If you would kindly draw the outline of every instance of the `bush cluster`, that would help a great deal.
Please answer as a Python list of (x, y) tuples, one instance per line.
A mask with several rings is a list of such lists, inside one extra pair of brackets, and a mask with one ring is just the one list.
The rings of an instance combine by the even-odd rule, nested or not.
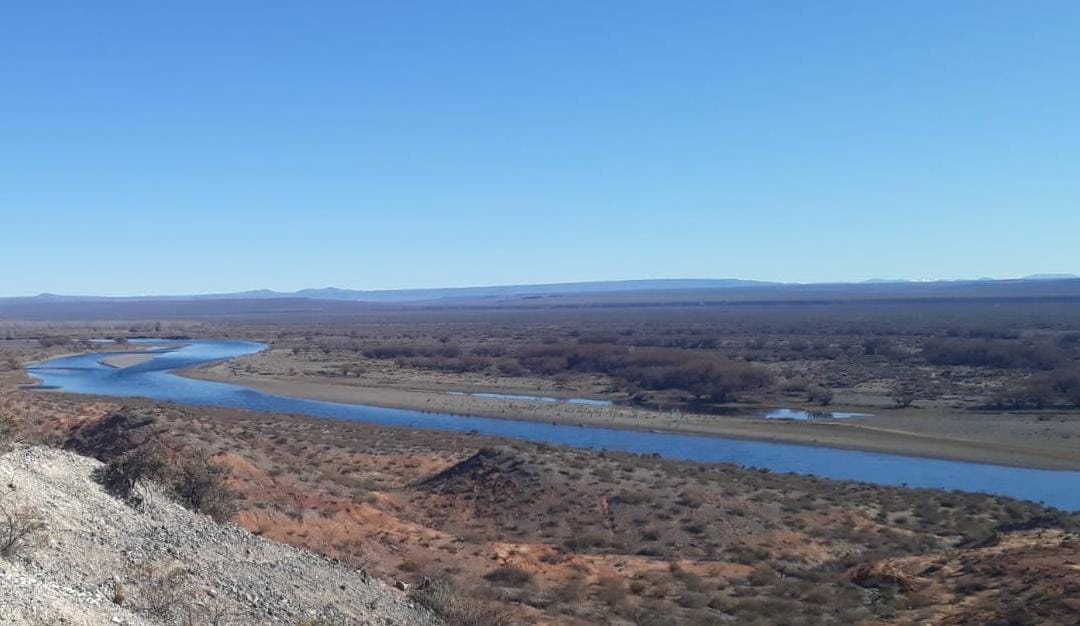
[(1080, 368), (1076, 366), (1035, 375), (996, 394), (992, 399), (990, 405), (995, 408), (1014, 409), (1037, 409), (1054, 406), (1080, 407)]
[(528, 374), (551, 376), (569, 372), (606, 374), (623, 381), (630, 391), (647, 390), (682, 390), (697, 399), (719, 402), (729, 401), (739, 392), (762, 388), (771, 383), (770, 375), (765, 369), (742, 361), (727, 359), (711, 353), (672, 348), (629, 346), (611, 342), (612, 336), (586, 336), (573, 341), (526, 344), (511, 352), (501, 347), (479, 346), (470, 355), (454, 344), (433, 344), (383, 343), (367, 348), (364, 353), (370, 359), (395, 359), (399, 365), (456, 372), (484, 371), (494, 365), (503, 375), (520, 376)]
[(471, 597), (456, 588), (446, 581), (436, 580), (413, 592), (411, 596), (417, 603), (430, 609), (451, 626), (508, 626), (519, 623), (518, 616), (515, 612)]
[(43, 336), (38, 339), (38, 343), (42, 348), (46, 348), (60, 346), (72, 345), (72, 338), (65, 336)]
[(99, 472), (98, 479), (108, 491), (135, 504), (141, 503), (146, 493), (146, 488), (151, 482), (162, 486), (181, 504), (187, 508), (207, 515), (219, 522), (229, 519), (236, 511), (234, 494), (227, 488), (228, 468), (210, 460), (206, 454), (199, 452), (182, 455), (171, 455), (160, 447), (145, 445), (134, 449), (111, 461)]
[(1015, 341), (980, 339), (938, 339), (927, 342), (923, 347), (922, 354), (929, 363), (939, 365), (970, 366), (1006, 369), (1050, 370), (1055, 368), (1068, 361), (1068, 356), (1057, 347), (1044, 343), (1029, 344)]
[(606, 374), (625, 382), (631, 389), (664, 390), (683, 390), (698, 399), (722, 402), (731, 400), (737, 392), (762, 388), (771, 383), (771, 377), (765, 369), (745, 362), (726, 359), (712, 354), (665, 348), (637, 348), (611, 344), (554, 343), (525, 345), (517, 353), (518, 363), (528, 371), (545, 376), (567, 371)]

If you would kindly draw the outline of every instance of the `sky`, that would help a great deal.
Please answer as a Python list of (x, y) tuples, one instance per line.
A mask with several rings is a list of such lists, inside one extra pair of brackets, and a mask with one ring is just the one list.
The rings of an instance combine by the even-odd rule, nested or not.
[(377, 289), (674, 277), (759, 279), (791, 282), (996, 277), (1080, 270), (1080, 2), (967, 1), (547, 1), (59, 2), (0, 2), (0, 234), (0, 296), (51, 293), (116, 295), (171, 294), (332, 286)]

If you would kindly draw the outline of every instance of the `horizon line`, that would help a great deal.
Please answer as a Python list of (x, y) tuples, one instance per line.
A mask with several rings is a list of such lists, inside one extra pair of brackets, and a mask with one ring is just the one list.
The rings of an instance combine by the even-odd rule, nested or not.
[(609, 279), (530, 283), (474, 284), (470, 285), (427, 287), (365, 288), (341, 287), (330, 285), (316, 288), (308, 287), (287, 291), (269, 288), (258, 288), (233, 291), (209, 291), (182, 293), (147, 293), (131, 294), (67, 293), (41, 292), (30, 295), (0, 295), (2, 299), (61, 298), (111, 298), (122, 299), (155, 298), (159, 299), (222, 296), (235, 296), (247, 294), (273, 294), (285, 297), (309, 297), (300, 294), (304, 292), (335, 291), (361, 293), (396, 293), (420, 291), (451, 291), (456, 290), (534, 288), (604, 284), (666, 282), (743, 282), (748, 287), (762, 287), (888, 284), (916, 284), (1013, 281), (1024, 280), (1071, 280), (1080, 279), (1080, 275), (1069, 273), (1056, 273), (1050, 272), (1011, 277), (947, 278), (916, 279), (874, 277), (858, 280), (792, 281), (781, 281), (745, 278), (691, 278), (685, 277)]

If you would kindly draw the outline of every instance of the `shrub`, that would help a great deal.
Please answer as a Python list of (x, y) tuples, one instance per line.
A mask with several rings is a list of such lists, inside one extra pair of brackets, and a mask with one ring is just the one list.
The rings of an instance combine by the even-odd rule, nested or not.
[(519, 623), (514, 611), (501, 608), (466, 596), (447, 582), (439, 580), (431, 583), (411, 594), (412, 598), (419, 604), (429, 609), (444, 620), (450, 626), (509, 626)]
[(902, 389), (898, 389), (893, 392), (892, 399), (896, 408), (906, 408), (911, 406), (915, 399), (915, 395), (910, 391)]
[(98, 471), (97, 478), (107, 491), (120, 498), (139, 505), (144, 497), (148, 483), (161, 481), (166, 473), (166, 460), (158, 447), (148, 445), (133, 449), (116, 459), (109, 461), (104, 468)]
[(509, 587), (521, 587), (528, 583), (532, 580), (532, 574), (529, 572), (514, 566), (501, 566), (491, 571), (484, 576), (485, 580), (497, 585)]
[(706, 492), (700, 489), (693, 488), (682, 491), (679, 495), (678, 503), (684, 507), (695, 508), (699, 508), (706, 502)]
[(594, 548), (598, 548), (606, 546), (608, 542), (606, 535), (599, 532), (587, 532), (574, 536), (568, 539), (564, 544), (566, 548), (572, 551), (579, 551)]
[[(73, 450), (82, 454), (105, 460), (118, 458), (138, 447), (144, 446), (155, 439), (153, 426), (156, 422), (154, 417), (128, 407), (124, 407), (103, 418), (81, 428), (70, 434), (63, 444), (63, 448)], [(157, 452), (161, 452), (161, 446), (154, 443), (151, 447)]]
[(1056, 404), (1076, 407), (1080, 407), (1080, 368), (1073, 367), (1034, 375), (1019, 383), (1006, 388), (995, 395), (990, 402), (992, 407), (1009, 409), (1040, 408)]
[(501, 374), (511, 377), (519, 377), (524, 376), (529, 372), (526, 368), (516, 361), (507, 359), (499, 361), (497, 368)]
[(167, 452), (155, 445), (145, 445), (133, 449), (109, 463), (99, 471), (97, 479), (112, 494), (137, 505), (143, 501), (149, 483), (158, 483), (170, 493), (182, 506), (207, 515), (219, 522), (229, 519), (235, 512), (235, 496), (225, 485), (229, 474), (228, 468), (210, 461), (206, 454), (198, 452), (179, 460), (180, 455), (171, 458)]
[(1015, 340), (963, 339), (939, 339), (925, 343), (921, 352), (928, 362), (938, 365), (956, 365), (1010, 369), (1051, 370), (1065, 362), (1069, 357), (1060, 349), (1045, 343), (1027, 344)]
[(13, 440), (16, 438), (19, 428), (15, 418), (5, 413), (0, 413), (0, 452), (5, 451)]
[(697, 592), (688, 592), (677, 598), (677, 603), (684, 608), (702, 608), (708, 605), (710, 598), (706, 594)]
[(187, 584), (188, 572), (179, 563), (167, 563), (165, 564), (144, 564), (138, 568), (136, 574), (139, 590), (137, 601), (140, 608), (153, 616), (163, 620), (168, 620), (179, 614), (188, 596)]
[(766, 371), (746, 363), (724, 360), (702, 359), (674, 367), (662, 377), (662, 388), (683, 389), (698, 398), (711, 400), (717, 402), (725, 402), (733, 400), (737, 392), (761, 388), (770, 384), (770, 377)]
[(516, 356), (520, 364), (529, 371), (542, 375), (552, 375), (568, 370), (605, 374), (623, 380), (629, 387), (656, 390), (683, 390), (698, 399), (720, 402), (729, 401), (737, 392), (765, 387), (772, 382), (767, 370), (745, 362), (726, 359), (713, 355), (674, 349), (650, 348), (632, 348), (616, 344), (551, 343), (525, 345), (517, 351)]
[(622, 604), (625, 600), (627, 590), (624, 582), (621, 578), (612, 576), (600, 577), (598, 581), (599, 590), (597, 596), (600, 601), (609, 606), (616, 607)]
[(649, 501), (650, 495), (644, 491), (635, 489), (633, 490), (623, 490), (613, 498), (613, 502), (628, 505), (638, 505)]
[(33, 546), (43, 533), (45, 526), (36, 511), (31, 508), (23, 506), (19, 504), (15, 488), (9, 486), (8, 490), (0, 492), (0, 557), (9, 558), (19, 556), (25, 550)]
[(764, 564), (761, 564), (754, 568), (750, 573), (748, 577), (749, 582), (755, 586), (763, 586), (775, 584), (780, 580), (778, 573), (772, 568)]
[(811, 388), (811, 384), (809, 380), (803, 377), (797, 377), (785, 381), (781, 387), (781, 391), (786, 392), (806, 392)]
[(42, 348), (46, 348), (60, 346), (66, 346), (71, 344), (73, 340), (69, 337), (63, 336), (46, 336), (38, 339), (38, 343)]
[(861, 343), (865, 354), (868, 355), (889, 357), (893, 355), (895, 351), (895, 345), (892, 340), (884, 337), (871, 337), (866, 339)]
[(180, 503), (193, 510), (203, 513), (220, 522), (229, 519), (236, 511), (235, 496), (227, 487), (226, 482), (230, 472), (227, 467), (213, 462), (204, 454), (200, 454), (178, 466), (173, 475), (170, 486)]
[(1054, 392), (1060, 396), (1067, 404), (1074, 406), (1080, 406), (1080, 367), (1074, 367), (1066, 369), (1057, 370), (1048, 375), (1047, 377)]
[(807, 393), (808, 401), (815, 403), (821, 406), (828, 406), (832, 403), (834, 396), (834, 392), (826, 387), (816, 386), (809, 389)]

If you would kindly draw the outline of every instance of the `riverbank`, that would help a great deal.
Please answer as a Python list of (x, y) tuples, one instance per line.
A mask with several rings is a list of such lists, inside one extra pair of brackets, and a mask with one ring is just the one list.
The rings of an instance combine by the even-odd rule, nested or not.
[(244, 385), (274, 395), (351, 404), (528, 421), (633, 430), (693, 434), (806, 445), (1042, 469), (1080, 470), (1080, 417), (1012, 414), (966, 413), (947, 415), (908, 411), (890, 411), (884, 414), (841, 420), (796, 421), (665, 412), (621, 406), (596, 406), (462, 395), (451, 395), (450, 391), (365, 385), (362, 379), (344, 379), (340, 382), (325, 382), (299, 376), (289, 379), (244, 373), (221, 363), (177, 372), (191, 378)]

